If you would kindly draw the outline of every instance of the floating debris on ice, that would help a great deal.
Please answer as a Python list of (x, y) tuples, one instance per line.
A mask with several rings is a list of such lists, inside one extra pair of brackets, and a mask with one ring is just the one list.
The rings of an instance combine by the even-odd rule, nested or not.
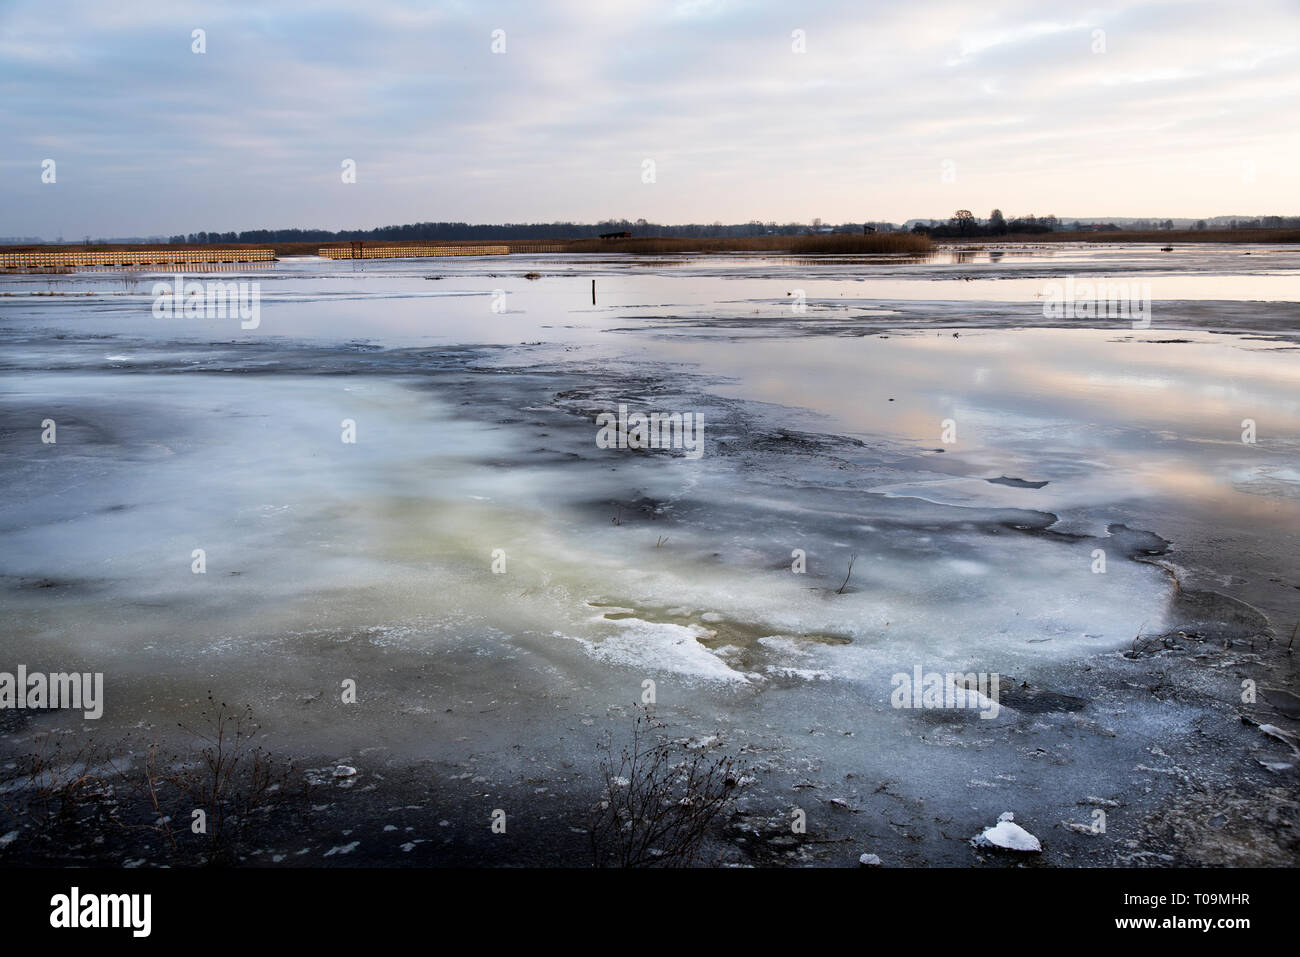
[(1270, 772), (1279, 773), (1292, 769), (1294, 766), (1292, 763), (1284, 761), (1269, 761), (1257, 759), (1259, 764)]
[(1284, 730), (1272, 724), (1262, 724), (1258, 726), (1258, 730), (1266, 735), (1275, 739), (1289, 746), (1295, 754), (1300, 755), (1300, 748), (1297, 748), (1297, 743), (1295, 737)]

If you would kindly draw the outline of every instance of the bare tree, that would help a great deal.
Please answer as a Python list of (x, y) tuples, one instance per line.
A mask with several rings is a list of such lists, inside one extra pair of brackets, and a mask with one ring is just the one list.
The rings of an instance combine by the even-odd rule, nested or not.
[(960, 234), (965, 235), (973, 233), (975, 226), (975, 218), (972, 212), (966, 209), (959, 209), (954, 214), (951, 220), (951, 225), (958, 230)]

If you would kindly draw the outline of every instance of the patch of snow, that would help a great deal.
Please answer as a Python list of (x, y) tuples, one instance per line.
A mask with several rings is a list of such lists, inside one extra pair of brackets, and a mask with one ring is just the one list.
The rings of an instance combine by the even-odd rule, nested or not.
[(707, 634), (700, 627), (648, 621), (633, 617), (607, 621), (602, 617), (593, 620), (604, 626), (613, 625), (617, 632), (597, 641), (566, 635), (580, 643), (594, 658), (622, 665), (668, 672), (711, 681), (749, 683), (745, 676), (729, 667), (721, 658), (696, 639)]

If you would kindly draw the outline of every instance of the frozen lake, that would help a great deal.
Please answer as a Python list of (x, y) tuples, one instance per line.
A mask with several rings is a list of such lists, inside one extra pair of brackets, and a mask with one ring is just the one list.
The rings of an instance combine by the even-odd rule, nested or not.
[[(231, 318), (158, 318), (152, 286), (170, 275), (0, 276), (0, 414), (5, 495), (0, 507), (1, 667), (104, 672), (107, 705), (95, 735), (184, 721), (208, 692), (256, 709), (268, 747), (310, 763), (351, 765), (377, 801), (267, 849), (319, 861), (342, 821), (362, 820), (357, 861), (434, 864), (486, 859), (477, 831), (492, 807), (530, 821), (509, 854), (543, 864), (589, 795), (598, 736), (621, 728), (651, 680), (660, 717), (685, 737), (716, 737), (754, 769), (739, 799), (748, 820), (773, 822), (802, 807), (825, 844), (767, 851), (777, 861), (850, 865), (867, 850), (893, 864), (971, 864), (983, 859), (966, 841), (1006, 810), (1044, 841), (1046, 864), (1294, 864), (1296, 669), (1286, 644), (1300, 615), (1300, 252), (1280, 247), (1058, 247), (946, 251), (933, 257), (536, 257), (348, 262), (305, 259), (184, 279), (256, 283), (261, 309), (256, 329)], [(917, 670), (1001, 675), (1004, 695), (995, 711), (895, 707), (893, 676)], [(695, 415), (703, 422), (702, 453), (599, 447), (597, 416), (619, 410)], [(1064, 281), (1147, 291), (1148, 319), (1045, 316), (1044, 301)], [(407, 795), (429, 784), (428, 813), (405, 820), (422, 842), (402, 852), (379, 824), (399, 777)], [(64, 714), (7, 712), (0, 756), (19, 754), (41, 729), (82, 727)], [(1087, 831), (1095, 809), (1106, 808), (1107, 830)], [(340, 701), (342, 682), (356, 682), (357, 703)], [(742, 863), (759, 837), (730, 848)]]

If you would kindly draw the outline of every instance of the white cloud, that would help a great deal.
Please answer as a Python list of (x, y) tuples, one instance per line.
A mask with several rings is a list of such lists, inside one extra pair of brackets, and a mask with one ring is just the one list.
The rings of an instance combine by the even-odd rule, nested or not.
[[(1231, 9), (1201, 1), (1063, 3), (1047, 17), (1030, 1), (803, 4), (685, 0), (681, 2), (425, 3), (372, 0), (280, 9), (256, 2), (103, 3), (18, 0), (0, 9), (0, 127), (6, 131), (0, 199), (11, 234), (115, 235), (292, 225), (342, 227), (430, 219), (513, 221), (639, 216), (665, 221), (856, 219), (947, 215), (954, 209), (1146, 215), (1293, 212), (1300, 176), (1284, 158), (1295, 155), (1300, 79), (1299, 13), (1277, 0), (1242, 0)], [(39, 183), (39, 160), (58, 153), (58, 186)], [(345, 156), (359, 163), (356, 188), (342, 187), (337, 170)], [(190, 29), (208, 30), (208, 54), (190, 53)], [(644, 157), (659, 164), (656, 185), (639, 180)], [(507, 53), (490, 52), (493, 29), (506, 30)], [(806, 31), (807, 53), (790, 48), (793, 29)], [(1092, 51), (1092, 30), (1106, 31), (1106, 53)], [(955, 163), (956, 183), (940, 182), (943, 161)], [(1249, 179), (1236, 174), (1245, 161), (1258, 171)]]

